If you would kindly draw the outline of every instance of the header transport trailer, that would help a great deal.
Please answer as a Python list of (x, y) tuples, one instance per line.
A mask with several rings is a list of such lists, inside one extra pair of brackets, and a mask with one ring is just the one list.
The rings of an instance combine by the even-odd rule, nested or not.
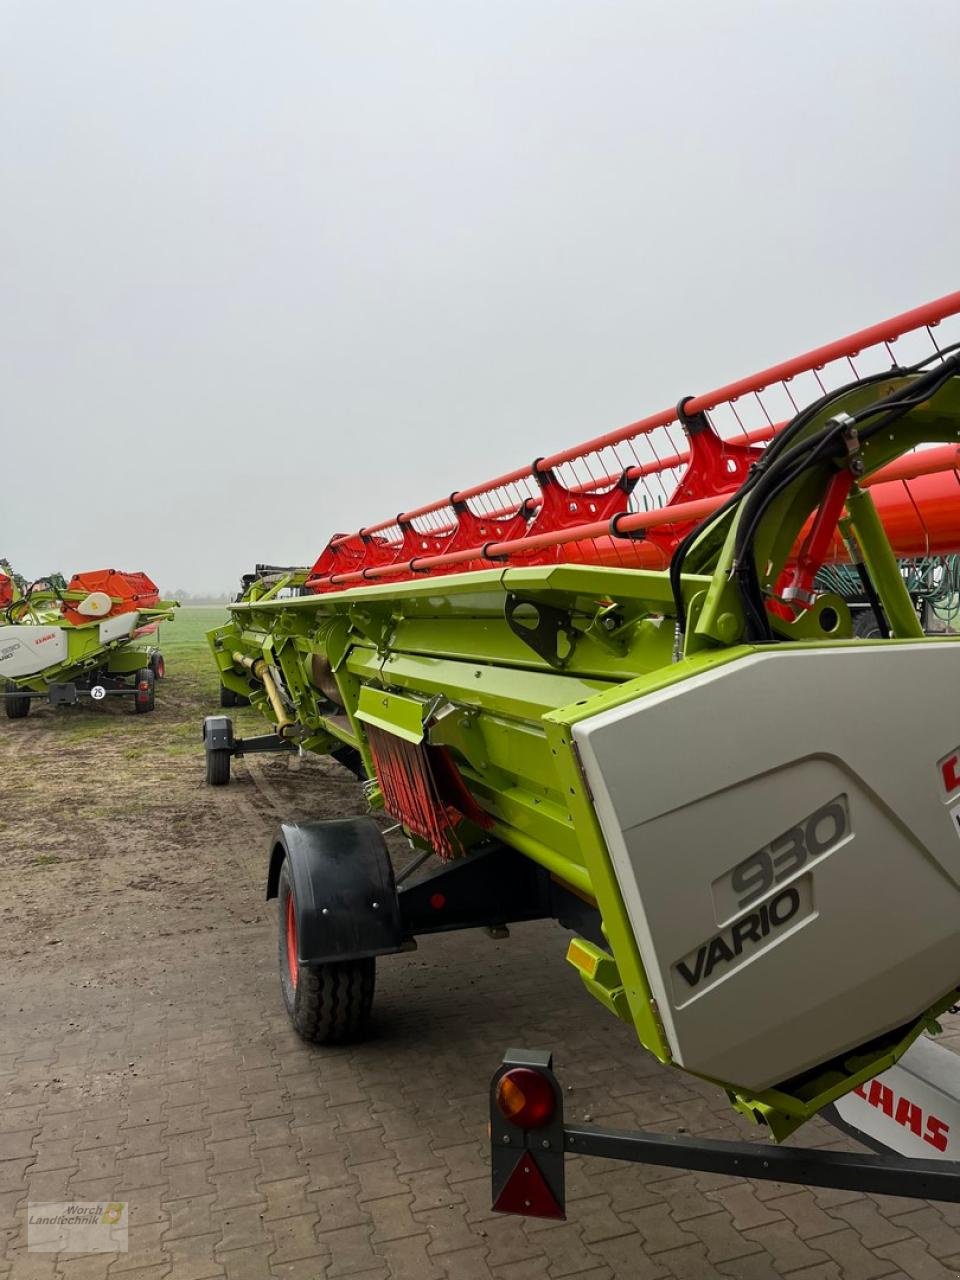
[[(936, 343), (934, 325), (960, 312), (960, 293), (952, 296), (492, 481), (327, 544), (298, 598), (243, 600), (208, 638), (223, 683), (264, 711), (276, 746), (333, 754), (365, 780), (370, 803), (392, 815), (421, 854), (398, 881), (373, 818), (282, 825), (270, 853), (267, 894), (278, 897), (281, 990), (297, 1031), (318, 1042), (361, 1036), (372, 1004), (376, 957), (412, 948), (418, 934), (554, 917), (573, 932), (567, 955), (589, 992), (660, 1060), (718, 1084), (739, 1110), (765, 1124), (777, 1140), (894, 1062), (956, 997), (960, 973), (960, 650), (953, 634), (925, 636), (896, 557), (960, 551), (960, 343)], [(816, 585), (821, 568), (836, 560), (852, 564), (875, 619), (879, 638), (857, 638), (845, 599)], [(237, 744), (226, 716), (204, 722), (209, 781), (225, 782)]]
[(98, 703), (109, 696), (130, 696), (136, 713), (148, 713), (155, 708), (155, 683), (166, 673), (163, 656), (154, 640), (160, 622), (171, 620), (177, 606), (175, 601), (162, 600), (154, 583), (144, 573), (125, 573), (110, 569), (75, 575), (64, 587), (56, 577), (26, 585), (2, 562), (0, 576), (0, 690), (8, 719), (27, 717), (33, 699), (48, 699), (53, 706), (73, 704), (86, 698)]

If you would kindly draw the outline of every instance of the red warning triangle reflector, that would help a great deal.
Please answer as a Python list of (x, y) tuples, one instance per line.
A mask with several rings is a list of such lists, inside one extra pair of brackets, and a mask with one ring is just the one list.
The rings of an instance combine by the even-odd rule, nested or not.
[(492, 1207), (494, 1211), (547, 1218), (565, 1219), (565, 1213), (547, 1183), (534, 1159), (529, 1152), (525, 1152), (518, 1160)]

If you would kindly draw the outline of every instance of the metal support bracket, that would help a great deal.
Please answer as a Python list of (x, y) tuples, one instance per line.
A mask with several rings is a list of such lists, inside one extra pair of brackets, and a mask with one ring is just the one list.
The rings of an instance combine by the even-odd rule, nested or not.
[(505, 619), (511, 631), (551, 666), (558, 669), (563, 668), (570, 659), (580, 634), (573, 626), (570, 614), (565, 610), (510, 593), (505, 598), (504, 607)]
[(543, 919), (556, 919), (564, 927), (599, 942), (603, 940), (598, 910), (558, 883), (545, 870), (512, 849), (492, 839), (475, 848), (464, 858), (456, 859), (412, 880), (405, 877), (398, 894), (400, 920), (406, 937), (473, 928), (498, 929), (510, 924)]

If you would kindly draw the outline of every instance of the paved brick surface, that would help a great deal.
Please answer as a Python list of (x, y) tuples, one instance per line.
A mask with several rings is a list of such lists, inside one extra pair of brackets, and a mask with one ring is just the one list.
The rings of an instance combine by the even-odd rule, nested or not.
[[(273, 909), (262, 902), (263, 846), (275, 819), (317, 811), (318, 794), (329, 810), (359, 809), (359, 796), (335, 769), (289, 769), (285, 761), (252, 762), (224, 795), (193, 785), (194, 757), (182, 765), (192, 796), (166, 858), (177, 892), (124, 913), (94, 885), (54, 946), (30, 945), (0, 980), (0, 1277), (133, 1280), (347, 1280), (503, 1280), (715, 1277), (806, 1280), (939, 1280), (960, 1275), (960, 1208), (574, 1159), (568, 1163), (569, 1217), (565, 1224), (497, 1217), (490, 1212), (485, 1129), (486, 1084), (503, 1048), (514, 1043), (554, 1048), (571, 1118), (716, 1136), (752, 1136), (715, 1089), (661, 1067), (635, 1048), (628, 1031), (591, 1003), (563, 959), (564, 936), (549, 923), (517, 928), (506, 942), (467, 934), (425, 940), (416, 953), (381, 962), (373, 1036), (360, 1046), (321, 1050), (305, 1045), (292, 1033), (277, 990)], [(130, 1202), (130, 1248), (126, 1254), (69, 1256), (26, 1253), (26, 1201), (103, 1198)], [(818, 1121), (802, 1134), (805, 1141), (834, 1143), (834, 1133)]]

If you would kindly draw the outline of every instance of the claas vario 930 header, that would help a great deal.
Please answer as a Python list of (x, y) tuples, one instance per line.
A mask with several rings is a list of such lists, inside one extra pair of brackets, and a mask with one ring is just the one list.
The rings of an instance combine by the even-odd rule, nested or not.
[(48, 699), (54, 706), (72, 704), (85, 697), (97, 703), (109, 696), (131, 696), (136, 713), (152, 712), (155, 705), (155, 682), (164, 675), (164, 659), (153, 639), (161, 621), (172, 619), (176, 602), (161, 599), (156, 585), (144, 573), (126, 573), (110, 569), (74, 575), (68, 583), (54, 579), (26, 584), (5, 561), (0, 562), (0, 686), (8, 719), (27, 717), (33, 699)]
[[(719, 1084), (736, 1106), (784, 1137), (815, 1112), (894, 1062), (956, 997), (960, 963), (960, 655), (954, 635), (925, 635), (897, 560), (960, 551), (960, 353), (936, 326), (960, 311), (959, 293), (776, 367), (386, 522), (332, 538), (292, 598), (263, 591), (238, 603), (209, 640), (224, 687), (259, 707), (275, 728), (265, 739), (238, 741), (226, 717), (209, 717), (204, 728), (210, 782), (227, 782), (231, 756), (253, 749), (294, 747), (331, 754), (365, 779), (371, 806), (386, 809), (421, 853), (398, 883), (373, 818), (283, 825), (272, 850), (267, 893), (279, 896), (281, 984), (300, 1034), (323, 1042), (361, 1035), (372, 1003), (376, 957), (412, 947), (421, 933), (555, 917), (573, 932), (567, 955), (588, 990), (660, 1060)], [(876, 639), (862, 639), (846, 599), (822, 587), (821, 570), (839, 562), (853, 566)]]

